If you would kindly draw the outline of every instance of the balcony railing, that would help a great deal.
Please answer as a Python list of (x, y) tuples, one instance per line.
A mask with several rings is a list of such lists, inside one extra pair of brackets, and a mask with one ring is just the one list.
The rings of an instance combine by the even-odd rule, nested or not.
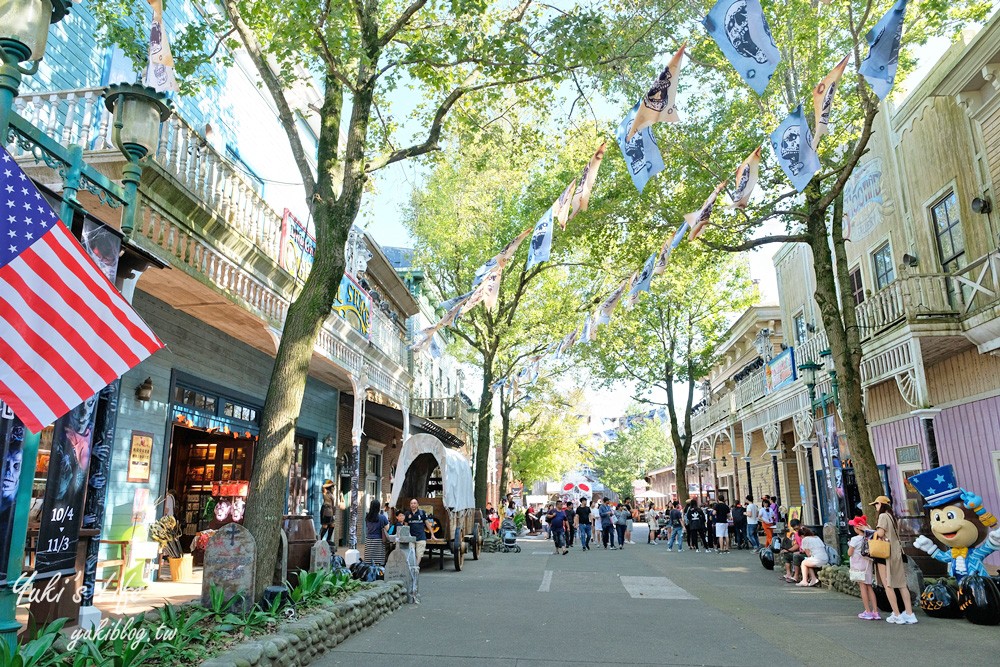
[[(282, 216), (260, 197), (246, 177), (175, 113), (164, 126), (153, 160), (157, 167), (175, 181), (174, 186), (187, 191), (190, 198), (201, 203), (235, 235), (277, 266), (281, 239)], [(278, 280), (256, 275), (243, 256), (233, 257), (226, 250), (174, 218), (149, 199), (141, 199), (134, 237), (154, 246), (177, 265), (206, 279), (247, 309), (273, 324), (281, 325), (294, 291), (294, 279)], [(64, 144), (78, 144), (86, 151), (111, 154), (114, 159), (123, 159), (111, 141), (112, 119), (104, 105), (100, 87), (75, 90), (26, 94), (15, 99), (15, 111)], [(329, 358), (350, 371), (360, 372), (364, 358), (354, 342), (348, 343), (334, 314), (321, 331), (316, 347)], [(377, 309), (371, 311), (371, 342), (404, 370), (409, 363), (402, 329)], [(407, 394), (400, 379), (386, 372), (378, 387), (399, 399)], [(8, 147), (16, 158), (32, 158), (28, 152), (15, 143)]]
[(418, 416), (437, 421), (456, 421), (460, 428), (467, 433), (472, 433), (473, 417), (464, 401), (458, 396), (441, 398), (412, 398), (411, 403), (411, 412)]
[(857, 307), (857, 319), (861, 339), (866, 340), (903, 321), (912, 321), (932, 317), (956, 317), (963, 308), (961, 292), (953, 288), (956, 278), (948, 274), (919, 274), (899, 278), (868, 298)]
[(993, 305), (1000, 301), (1000, 249), (995, 249), (956, 272), (953, 278), (960, 290), (962, 301), (960, 310), (963, 316), (971, 316), (985, 308)]
[(753, 372), (739, 383), (736, 388), (737, 399), (736, 404), (737, 409), (741, 409), (747, 405), (763, 397), (766, 392), (766, 380), (765, 367), (761, 367)]

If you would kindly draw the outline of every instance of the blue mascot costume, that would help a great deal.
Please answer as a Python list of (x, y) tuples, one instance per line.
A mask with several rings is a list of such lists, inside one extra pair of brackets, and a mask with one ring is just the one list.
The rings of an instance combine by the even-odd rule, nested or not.
[(994, 625), (1000, 623), (1000, 591), (990, 578), (984, 562), (987, 557), (1000, 549), (1000, 530), (997, 526), (997, 519), (983, 507), (983, 500), (978, 495), (959, 487), (953, 465), (945, 465), (911, 477), (909, 481), (925, 500), (925, 510), (934, 539), (921, 535), (914, 541), (914, 546), (938, 561), (948, 564), (948, 574), (958, 582), (958, 591), (943, 581), (926, 587), (921, 597), (921, 606), (930, 616), (951, 617), (965, 615), (972, 623)]

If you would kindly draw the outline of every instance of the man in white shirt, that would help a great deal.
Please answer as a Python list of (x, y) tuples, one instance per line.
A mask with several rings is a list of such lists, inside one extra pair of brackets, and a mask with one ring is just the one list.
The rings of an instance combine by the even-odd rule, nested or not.
[(760, 544), (757, 535), (758, 524), (760, 519), (760, 509), (753, 500), (752, 496), (748, 495), (746, 498), (747, 502), (746, 509), (747, 531), (747, 538), (754, 549), (760, 549)]

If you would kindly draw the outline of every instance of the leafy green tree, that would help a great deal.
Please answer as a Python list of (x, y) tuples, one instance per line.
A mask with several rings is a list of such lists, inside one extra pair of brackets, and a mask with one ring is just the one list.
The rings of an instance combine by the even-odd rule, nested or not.
[[(257, 595), (272, 580), (296, 420), (304, 393), (309, 362), (322, 322), (329, 316), (344, 270), (344, 246), (374, 173), (384, 166), (441, 150), (449, 128), (455, 135), (473, 137), (482, 131), (477, 111), (502, 110), (514, 104), (546, 111), (553, 110), (553, 90), (563, 82), (589, 76), (597, 69), (636, 58), (648, 59), (653, 50), (645, 39), (662, 17), (649, 16), (635, 8), (574, 3), (559, 9), (525, 0), (513, 3), (485, 0), (436, 3), (425, 0), (344, 0), (268, 3), (245, 0), (224, 0), (199, 12), (190, 26), (167, 26), (172, 33), (184, 36), (171, 44), (182, 74), (203, 72), (214, 67), (218, 42), (236, 38), (254, 65), (276, 109), (302, 181), (316, 233), (316, 255), (308, 279), (288, 309), (261, 418), (260, 432), (244, 524), (257, 539)], [(103, 25), (102, 40), (122, 47), (140, 69), (144, 66), (141, 37), (149, 23), (143, 3), (130, 0), (94, 0)], [(298, 129), (298, 115), (317, 115), (319, 130), (317, 154), (310, 155)], [(292, 88), (314, 82), (321, 90), (322, 102), (314, 108), (295, 108)], [(420, 98), (404, 131), (389, 113), (394, 98)], [(351, 525), (357, 525), (357, 460), (352, 488)], [(477, 485), (485, 484), (485, 475), (477, 475)]]
[(706, 375), (716, 360), (715, 351), (733, 318), (756, 300), (756, 290), (749, 278), (745, 261), (731, 256), (707, 254), (695, 246), (682, 246), (672, 256), (666, 274), (654, 279), (650, 293), (641, 296), (632, 311), (620, 312), (600, 331), (594, 344), (582, 348), (582, 359), (607, 386), (626, 381), (634, 383), (636, 399), (643, 404), (665, 406), (673, 452), (672, 460), (677, 461), (676, 475), (679, 501), (687, 501), (686, 463), (691, 444), (691, 417), (697, 381)]
[[(717, 181), (730, 177), (735, 167), (756, 147), (768, 141), (768, 135), (798, 103), (812, 100), (812, 90), (845, 55), (851, 54), (851, 63), (837, 90), (831, 120), (831, 134), (820, 142), (821, 168), (801, 195), (790, 188), (769, 150), (761, 166), (763, 197), (754, 199), (746, 211), (726, 215), (717, 209), (716, 228), (702, 237), (710, 247), (737, 253), (774, 242), (803, 243), (810, 247), (816, 278), (815, 296), (840, 380), (840, 405), (848, 440), (852, 443), (856, 478), (862, 497), (872, 498), (883, 493), (864, 414), (860, 365), (862, 352), (845, 251), (842, 192), (872, 138), (875, 117), (881, 109), (878, 99), (858, 71), (868, 51), (865, 35), (893, 4), (893, 0), (849, 0), (822, 5), (813, 0), (762, 3), (783, 60), (762, 97), (745, 85), (700, 24), (688, 34), (682, 29), (673, 36), (678, 41), (689, 39), (692, 65), (683, 71), (687, 84), (698, 86), (686, 106), (688, 122), (659, 134), (691, 158), (676, 176), (690, 183), (700, 183), (705, 195)], [(907, 10), (896, 82), (900, 82), (914, 69), (914, 50), (932, 37), (957, 32), (967, 21), (984, 19), (992, 4), (978, 0), (912, 0)], [(712, 2), (698, 2), (686, 7), (691, 19), (703, 16)], [(627, 87), (628, 78), (609, 78), (610, 86)], [(805, 103), (806, 116), (811, 120), (811, 104)]]
[[(500, 440), (507, 450), (505, 468), (510, 470), (510, 478), (520, 480), (526, 490), (535, 482), (562, 478), (566, 474), (579, 467), (589, 435), (581, 426), (581, 416), (587, 412), (582, 390), (576, 389), (563, 393), (551, 387), (531, 395), (520, 406), (514, 401), (514, 408), (507, 419), (502, 420), (507, 437), (501, 436)], [(501, 405), (508, 404), (501, 391)]]
[[(416, 240), (416, 258), (442, 298), (463, 294), (470, 289), (476, 270), (522, 232), (534, 225), (572, 178), (570, 168), (578, 168), (590, 158), (577, 145), (576, 152), (565, 158), (569, 149), (560, 149), (529, 123), (512, 124), (489, 138), (463, 144), (455, 159), (438, 163), (422, 189), (416, 193), (406, 223)], [(451, 349), (458, 358), (482, 368), (482, 376), (475, 478), (477, 505), (486, 503), (487, 464), (494, 416), (496, 384), (511, 377), (577, 324), (585, 273), (574, 259), (573, 232), (562, 233), (556, 229), (551, 261), (526, 270), (527, 239), (504, 270), (495, 311), (477, 305), (448, 329), (458, 343)], [(515, 399), (508, 398), (500, 404), (502, 422), (508, 425)], [(583, 218), (583, 214), (570, 222), (570, 230)], [(501, 447), (509, 449), (501, 428)], [(509, 451), (501, 451), (503, 461)]]
[[(631, 497), (633, 489), (632, 482), (637, 479), (642, 479), (648, 471), (668, 464), (674, 460), (674, 453), (671, 448), (663, 423), (657, 418), (651, 418), (631, 427), (621, 427), (614, 440), (604, 445), (603, 452), (595, 456), (593, 463), (601, 482), (607, 487), (623, 498)], [(627, 414), (633, 417), (645, 412), (634, 405)]]

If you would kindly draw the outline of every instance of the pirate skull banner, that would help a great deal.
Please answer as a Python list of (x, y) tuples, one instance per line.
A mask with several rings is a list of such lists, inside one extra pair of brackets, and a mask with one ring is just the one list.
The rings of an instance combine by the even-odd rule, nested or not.
[(174, 72), (174, 63), (164, 27), (162, 18), (163, 4), (162, 0), (148, 0), (153, 10), (153, 19), (151, 24), (148, 54), (149, 59), (147, 67), (143, 74), (143, 85), (153, 88), (159, 92), (172, 92), (179, 93), (179, 89)]
[(577, 181), (576, 189), (573, 194), (571, 205), (572, 210), (569, 216), (570, 221), (578, 213), (587, 209), (591, 193), (595, 183), (598, 171), (606, 150), (606, 142), (603, 142), (583, 170)]
[(553, 206), (554, 216), (559, 225), (561, 230), (565, 231), (570, 211), (573, 194), (576, 189), (576, 182), (574, 179), (566, 188), (554, 204)]
[(665, 242), (659, 254), (653, 270), (653, 275), (657, 276), (662, 275), (665, 271), (671, 254), (679, 245), (683, 239), (689, 228), (689, 224), (685, 221), (680, 226), (673, 236)]
[(690, 225), (690, 240), (694, 240), (698, 238), (704, 230), (710, 219), (713, 208), (719, 194), (725, 186), (727, 182), (723, 181), (718, 185), (710, 196), (706, 200), (701, 208), (697, 211), (690, 213), (685, 216), (685, 222)]
[(529, 270), (534, 266), (542, 262), (548, 261), (550, 256), (553, 230), (553, 211), (550, 207), (541, 217), (536, 224), (531, 240), (528, 257), (525, 271)]
[(631, 140), (636, 133), (658, 122), (678, 122), (680, 119), (675, 107), (675, 103), (679, 73), (684, 52), (686, 45), (682, 45), (675, 54), (641, 101), (639, 110), (634, 119), (626, 139)]
[(884, 99), (892, 89), (897, 68), (907, 0), (898, 0), (895, 4), (865, 36), (870, 48), (868, 54), (861, 64), (860, 71), (880, 100)]
[(850, 57), (848, 53), (815, 88), (813, 92), (814, 111), (815, 115), (814, 135), (812, 143), (813, 150), (817, 149), (820, 138), (829, 132), (829, 120), (836, 88), (844, 72)]
[(603, 325), (608, 324), (615, 309), (631, 280), (631, 276), (630, 278), (622, 282), (616, 289), (612, 291), (600, 306), (597, 314), (596, 325)]
[(757, 183), (762, 151), (762, 147), (758, 146), (744, 161), (737, 169), (735, 177), (736, 188), (731, 196), (732, 202), (731, 207), (742, 210), (747, 206), (751, 195)]
[(654, 274), (654, 269), (659, 253), (654, 253), (649, 256), (641, 270), (633, 281), (625, 304), (626, 308), (632, 308), (637, 302), (641, 293), (650, 291), (652, 278)]
[(820, 168), (819, 158), (812, 146), (811, 134), (804, 117), (801, 103), (771, 134), (771, 144), (780, 165), (797, 191), (802, 192)]
[(759, 0), (719, 0), (703, 21), (704, 26), (742, 78), (758, 95), (762, 95), (780, 60), (780, 53), (773, 39)]
[(626, 138), (629, 129), (639, 110), (640, 102), (637, 102), (623, 120), (617, 128), (616, 137), (626, 163), (627, 169), (635, 185), (640, 193), (651, 178), (666, 167), (649, 127), (635, 134), (630, 140)]

